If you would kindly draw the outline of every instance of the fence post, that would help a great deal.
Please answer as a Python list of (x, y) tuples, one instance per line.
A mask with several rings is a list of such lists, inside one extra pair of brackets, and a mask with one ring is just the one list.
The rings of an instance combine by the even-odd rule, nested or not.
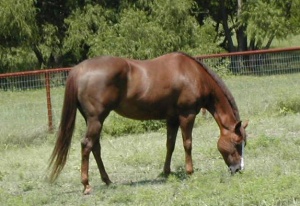
[(51, 98), (50, 77), (49, 72), (46, 72), (45, 74), (45, 78), (46, 94), (47, 103), (48, 119), (48, 131), (51, 132), (53, 131), (53, 126), (52, 109)]

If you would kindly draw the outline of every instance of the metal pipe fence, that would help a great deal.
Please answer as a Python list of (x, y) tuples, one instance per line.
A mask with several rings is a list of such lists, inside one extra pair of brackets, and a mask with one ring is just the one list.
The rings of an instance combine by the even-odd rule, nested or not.
[(281, 49), (275, 49), (263, 50), (240, 52), (231, 53), (197, 56), (196, 58), (202, 61), (217, 72), (222, 74), (227, 73), (238, 75), (252, 75), (259, 76), (270, 75), (287, 74), (300, 72), (300, 47), (293, 47), (295, 48)]
[[(70, 68), (59, 68), (61, 69), (38, 70), (38, 71), (12, 73), (6, 74), (0, 74), (0, 133), (13, 136), (18, 135), (24, 135), (24, 130), (31, 131), (35, 131), (38, 127), (42, 132), (51, 131), (58, 126), (63, 99), (65, 82)], [(243, 75), (260, 76), (271, 75), (288, 74), (300, 72), (300, 47), (294, 47), (296, 48), (266, 50), (232, 53), (208, 55), (196, 56), (196, 58), (202, 61), (215, 71), (221, 75), (225, 75), (232, 74), (238, 76)]]
[(0, 120), (1, 123), (0, 128), (0, 133), (3, 134), (3, 133), (14, 136), (23, 134), (18, 132), (21, 130), (30, 130), (34, 133), (47, 131), (52, 132), (57, 122), (54, 120), (59, 120), (60, 107), (63, 97), (64, 85), (70, 68), (61, 68), (59, 69), (40, 70), (36, 71), (22, 72), (4, 74), (0, 74), (0, 113), (1, 111)]

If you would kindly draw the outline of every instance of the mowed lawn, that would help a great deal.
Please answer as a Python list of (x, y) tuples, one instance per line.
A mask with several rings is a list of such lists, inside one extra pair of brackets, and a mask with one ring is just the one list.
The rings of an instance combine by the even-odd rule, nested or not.
[[(195, 172), (192, 176), (187, 176), (184, 171), (184, 153), (179, 131), (172, 163), (173, 174), (167, 178), (161, 176), (166, 151), (165, 146), (166, 134), (165, 130), (140, 134), (132, 134), (115, 137), (104, 134), (101, 141), (103, 158), (108, 173), (114, 183), (108, 187), (102, 183), (94, 160), (91, 155), (90, 176), (90, 182), (93, 188), (92, 194), (88, 196), (82, 195), (82, 186), (80, 182), (80, 140), (84, 132), (84, 124), (82, 119), (78, 114), (77, 125), (68, 161), (59, 179), (53, 185), (47, 182), (47, 167), (49, 158), (55, 142), (55, 134), (47, 134), (47, 121), (45, 99), (45, 94), (43, 90), (16, 92), (0, 92), (0, 145), (0, 205), (133, 205), (300, 205), (300, 74), (276, 76), (256, 77), (226, 77), (224, 80), (232, 92), (240, 109), (241, 118), (249, 121), (245, 161), (245, 171), (232, 177), (228, 172), (227, 168), (216, 147), (219, 130), (213, 118), (208, 114), (204, 116), (199, 114), (193, 134), (193, 156)], [(55, 97), (54, 103), (55, 123), (58, 123), (63, 92), (63, 88), (57, 88), (52, 93)], [(105, 126), (109, 130), (116, 122), (110, 120), (115, 117), (113, 113)]]

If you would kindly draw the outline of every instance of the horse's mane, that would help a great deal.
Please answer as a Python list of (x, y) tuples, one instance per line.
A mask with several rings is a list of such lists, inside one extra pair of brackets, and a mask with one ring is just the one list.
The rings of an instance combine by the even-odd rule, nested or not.
[(240, 120), (240, 118), (238, 108), (236, 104), (235, 100), (232, 94), (223, 81), (217, 74), (210, 69), (204, 63), (197, 59), (185, 53), (181, 52), (178, 52), (186, 56), (195, 61), (199, 64), (200, 64), (203, 69), (208, 73), (217, 84), (218, 85), (219, 85), (226, 97), (233, 110), (235, 116), (238, 121)]

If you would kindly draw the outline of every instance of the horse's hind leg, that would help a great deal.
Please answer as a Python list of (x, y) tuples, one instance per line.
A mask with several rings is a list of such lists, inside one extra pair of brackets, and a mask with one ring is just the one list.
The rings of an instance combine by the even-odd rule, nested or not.
[(95, 159), (97, 163), (98, 168), (101, 176), (102, 181), (106, 183), (106, 185), (109, 185), (111, 182), (106, 172), (101, 156), (101, 149), (100, 140), (99, 140), (94, 143), (93, 151), (92, 149), (92, 151)]
[(102, 129), (102, 122), (100, 122), (98, 117), (91, 117), (87, 119), (87, 131), (85, 136), (83, 140), (82, 141), (82, 150), (81, 177), (81, 181), (84, 187), (84, 194), (89, 194), (91, 191), (91, 186), (89, 185), (88, 174), (89, 164), (89, 160), (90, 152), (93, 151), (93, 153), (97, 162), (100, 172), (102, 179), (103, 180), (104, 180), (106, 184), (109, 184), (110, 182), (109, 178), (106, 172), (101, 158), (100, 149), (100, 144), (99, 140), (100, 136), (100, 133)]

